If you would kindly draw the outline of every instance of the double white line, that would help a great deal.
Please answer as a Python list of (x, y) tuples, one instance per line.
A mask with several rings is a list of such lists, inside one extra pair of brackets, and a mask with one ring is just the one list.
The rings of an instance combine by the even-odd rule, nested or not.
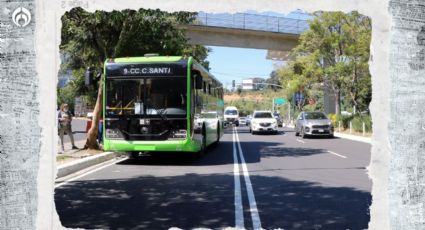
[[(244, 222), (243, 208), (241, 187), (240, 176), (240, 166), (242, 169), (242, 174), (244, 178), (249, 204), (249, 208), (251, 215), (253, 230), (261, 229), (261, 223), (259, 215), (253, 190), (245, 160), (243, 154), (236, 128), (234, 126), (233, 131), (233, 148), (234, 170), (234, 182), (235, 186), (234, 191), (235, 198), (234, 202), (235, 208), (235, 225), (236, 229), (245, 229)], [(238, 154), (241, 161), (240, 164), (238, 158)], [(237, 148), (235, 147), (237, 142)]]

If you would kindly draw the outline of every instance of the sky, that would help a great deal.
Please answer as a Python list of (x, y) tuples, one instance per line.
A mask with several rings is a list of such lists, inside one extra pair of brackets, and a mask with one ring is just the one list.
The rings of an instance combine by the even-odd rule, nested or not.
[[(213, 51), (208, 54), (207, 60), (210, 62), (210, 71), (218, 80), (222, 82), (225, 88), (230, 88), (232, 84), (232, 80), (236, 80), (236, 83), (241, 83), (242, 79), (256, 77), (268, 78), (273, 69), (273, 60), (266, 60), (267, 50), (240, 48), (226, 47), (212, 46), (208, 46)], [(286, 18), (305, 19), (311, 18), (307, 15), (296, 11), (285, 16)], [(283, 16), (285, 15), (273, 12), (266, 12), (260, 13), (253, 11), (247, 11), (247, 13), (275, 16)]]
[(273, 69), (273, 62), (266, 59), (267, 50), (252, 49), (209, 46), (212, 50), (209, 54), (207, 59), (210, 63), (210, 72), (220, 81), (221, 81), (226, 88), (231, 87), (232, 80), (236, 80), (236, 83), (241, 83), (242, 79), (256, 77), (260, 77), (267, 78)]

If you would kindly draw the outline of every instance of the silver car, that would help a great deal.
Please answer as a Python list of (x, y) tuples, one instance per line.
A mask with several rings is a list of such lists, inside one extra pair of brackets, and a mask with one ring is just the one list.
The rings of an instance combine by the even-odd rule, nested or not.
[(320, 136), (327, 136), (332, 138), (334, 135), (334, 128), (331, 121), (327, 118), (325, 114), (321, 112), (301, 112), (298, 117), (295, 127), (295, 135), (304, 138), (307, 136), (311, 136), (315, 135)]
[(244, 126), (246, 126), (246, 117), (240, 117), (239, 120), (239, 125)]

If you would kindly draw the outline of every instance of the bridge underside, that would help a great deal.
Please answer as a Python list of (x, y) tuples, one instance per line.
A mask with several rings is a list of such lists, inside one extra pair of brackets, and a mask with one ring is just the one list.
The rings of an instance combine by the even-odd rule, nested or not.
[(296, 34), (292, 34), (272, 32), (229, 28), (193, 25), (183, 25), (182, 28), (186, 30), (186, 35), (189, 39), (189, 43), (194, 44), (199, 44), (213, 46), (220, 46), (231, 47), (248, 48), (272, 50), (285, 51), (289, 51), (296, 46), (299, 36)]

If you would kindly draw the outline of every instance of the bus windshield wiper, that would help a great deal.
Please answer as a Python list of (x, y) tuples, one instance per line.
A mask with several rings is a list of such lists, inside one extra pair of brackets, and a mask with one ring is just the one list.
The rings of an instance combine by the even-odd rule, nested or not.
[(150, 100), (146, 101), (148, 102), (148, 107), (150, 107), (155, 110), (158, 115), (165, 121), (169, 121), (168, 117), (164, 115), (164, 113), (165, 109), (164, 109), (161, 111), (160, 109), (156, 108), (155, 107), (151, 102), (150, 104)]

